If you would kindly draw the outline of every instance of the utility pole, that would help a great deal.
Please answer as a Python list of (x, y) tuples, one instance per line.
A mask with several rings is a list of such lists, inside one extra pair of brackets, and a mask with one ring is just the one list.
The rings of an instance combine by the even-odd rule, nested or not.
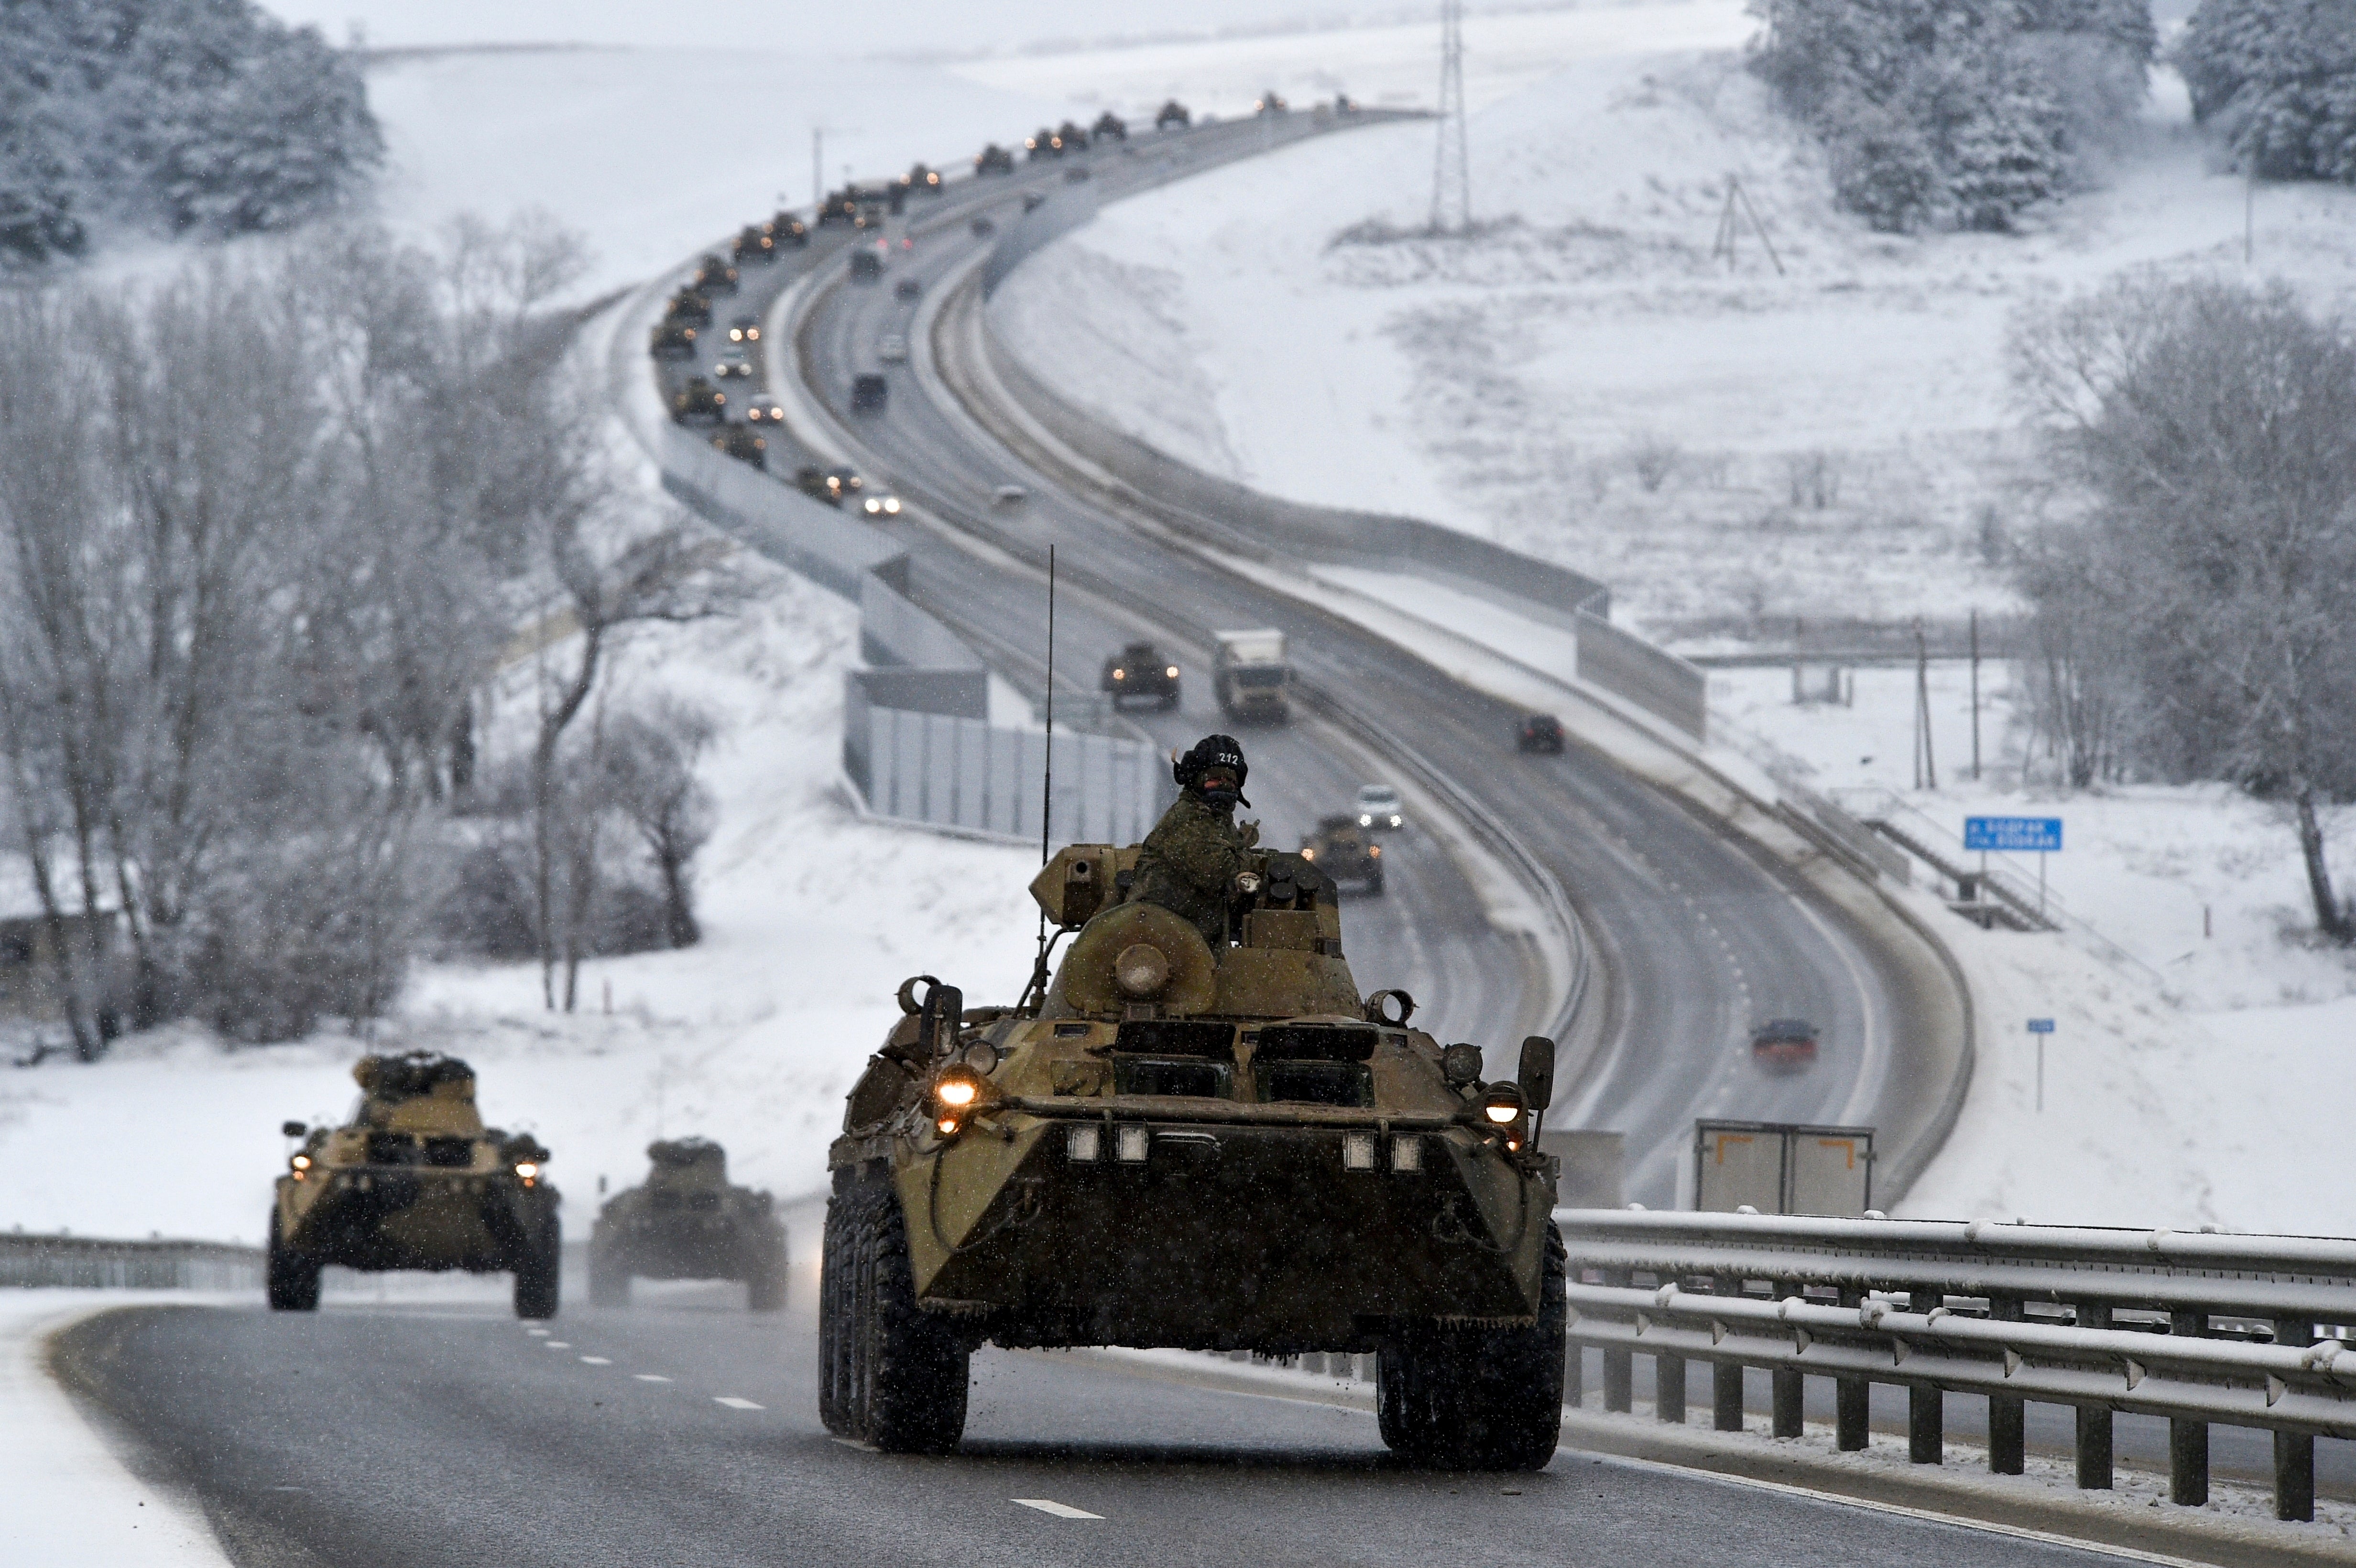
[(814, 222), (823, 201), (822, 159), (824, 128), (818, 125), (812, 125), (812, 196), (813, 220)]
[(1462, 72), (1462, 0), (1441, 0), (1441, 66), (1438, 112), (1439, 124), (1430, 227), (1434, 234), (1468, 231), (1471, 225), (1467, 129)]
[(1917, 787), (1934, 791), (1938, 788), (1932, 732), (1927, 676), (1927, 645), (1922, 620), (1917, 616), (1913, 626), (1917, 646), (1917, 694), (1916, 715), (1920, 743), (1917, 759)]
[(1975, 784), (1980, 783), (1982, 775), (1980, 719), (1980, 652), (1976, 606), (1969, 612), (1972, 747), (1972, 777)]

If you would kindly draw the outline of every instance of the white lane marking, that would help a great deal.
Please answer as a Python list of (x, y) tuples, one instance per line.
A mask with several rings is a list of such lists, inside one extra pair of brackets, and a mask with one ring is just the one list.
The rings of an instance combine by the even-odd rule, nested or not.
[(714, 1402), (733, 1409), (753, 1411), (766, 1408), (754, 1402), (736, 1396), (715, 1396)]
[(601, 1357), (584, 1355), (578, 1359), (585, 1364), (604, 1366), (612, 1364), (610, 1359)]
[(573, 1348), (569, 1342), (549, 1340), (544, 1342), (544, 1347), (552, 1350), (569, 1349)]
[(871, 1453), (880, 1452), (871, 1445), (861, 1441), (840, 1436), (832, 1436), (830, 1440), (840, 1445), (861, 1452)]
[(552, 1332), (543, 1328), (531, 1328), (525, 1330), (529, 1336), (544, 1338)]
[(641, 1381), (659, 1383), (672, 1381), (667, 1376), (657, 1374), (633, 1374), (637, 1381)]
[(1078, 1520), (1100, 1520), (1104, 1517), (1050, 1499), (1012, 1499), (1012, 1502), (1058, 1518)]

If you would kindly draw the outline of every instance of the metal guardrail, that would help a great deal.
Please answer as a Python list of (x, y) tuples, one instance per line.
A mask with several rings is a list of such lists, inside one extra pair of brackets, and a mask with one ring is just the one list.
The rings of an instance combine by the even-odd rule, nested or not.
[(1632, 1410), (1633, 1355), (1655, 1359), (1657, 1419), (1683, 1423), (1688, 1360), (1713, 1364), (1713, 1422), (1721, 1431), (1742, 1428), (1742, 1369), (1772, 1372), (1773, 1435), (1800, 1436), (1804, 1378), (1834, 1378), (1837, 1447), (1866, 1447), (1869, 1383), (1901, 1384), (1910, 1390), (1909, 1455), (1916, 1463), (1941, 1463), (1945, 1395), (1987, 1396), (1991, 1470), (2023, 1473), (2026, 1402), (2074, 1406), (2077, 1485), (2104, 1490), (2114, 1482), (2113, 1413), (2125, 1410), (2170, 1420), (2170, 1499), (2192, 1507), (2208, 1500), (2210, 1424), (2267, 1429), (2274, 1434), (2276, 1514), (2286, 1520), (2313, 1519), (2315, 1437), (2356, 1438), (2356, 1349), (2345, 1339), (2356, 1317), (2356, 1240), (1946, 1222), (1565, 1209), (1557, 1212), (1570, 1254), (1570, 1343), (1602, 1350), (1605, 1409)]
[(265, 1257), (261, 1249), (227, 1243), (166, 1240), (136, 1241), (0, 1232), (0, 1288), (178, 1288), (229, 1291), (261, 1288)]

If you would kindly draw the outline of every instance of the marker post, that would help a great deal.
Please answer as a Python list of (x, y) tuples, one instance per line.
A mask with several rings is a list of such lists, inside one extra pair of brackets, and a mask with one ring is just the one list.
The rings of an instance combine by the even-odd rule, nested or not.
[(2028, 1019), (2027, 1029), (2036, 1040), (2036, 1112), (2041, 1115), (2043, 1105), (2043, 1093), (2046, 1039), (2055, 1031), (2055, 1020), (2050, 1018)]

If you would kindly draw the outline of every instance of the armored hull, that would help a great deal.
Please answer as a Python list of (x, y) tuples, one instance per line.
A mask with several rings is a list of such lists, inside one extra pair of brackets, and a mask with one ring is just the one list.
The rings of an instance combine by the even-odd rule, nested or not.
[(646, 1184), (616, 1196), (604, 1207), (593, 1233), (590, 1253), (592, 1300), (601, 1306), (626, 1305), (631, 1279), (730, 1279), (746, 1282), (751, 1310), (774, 1311), (783, 1307), (786, 1294), (787, 1237), (768, 1193), (728, 1184), (723, 1153), (719, 1145), (697, 1138), (655, 1143), (648, 1149), (652, 1168)]

